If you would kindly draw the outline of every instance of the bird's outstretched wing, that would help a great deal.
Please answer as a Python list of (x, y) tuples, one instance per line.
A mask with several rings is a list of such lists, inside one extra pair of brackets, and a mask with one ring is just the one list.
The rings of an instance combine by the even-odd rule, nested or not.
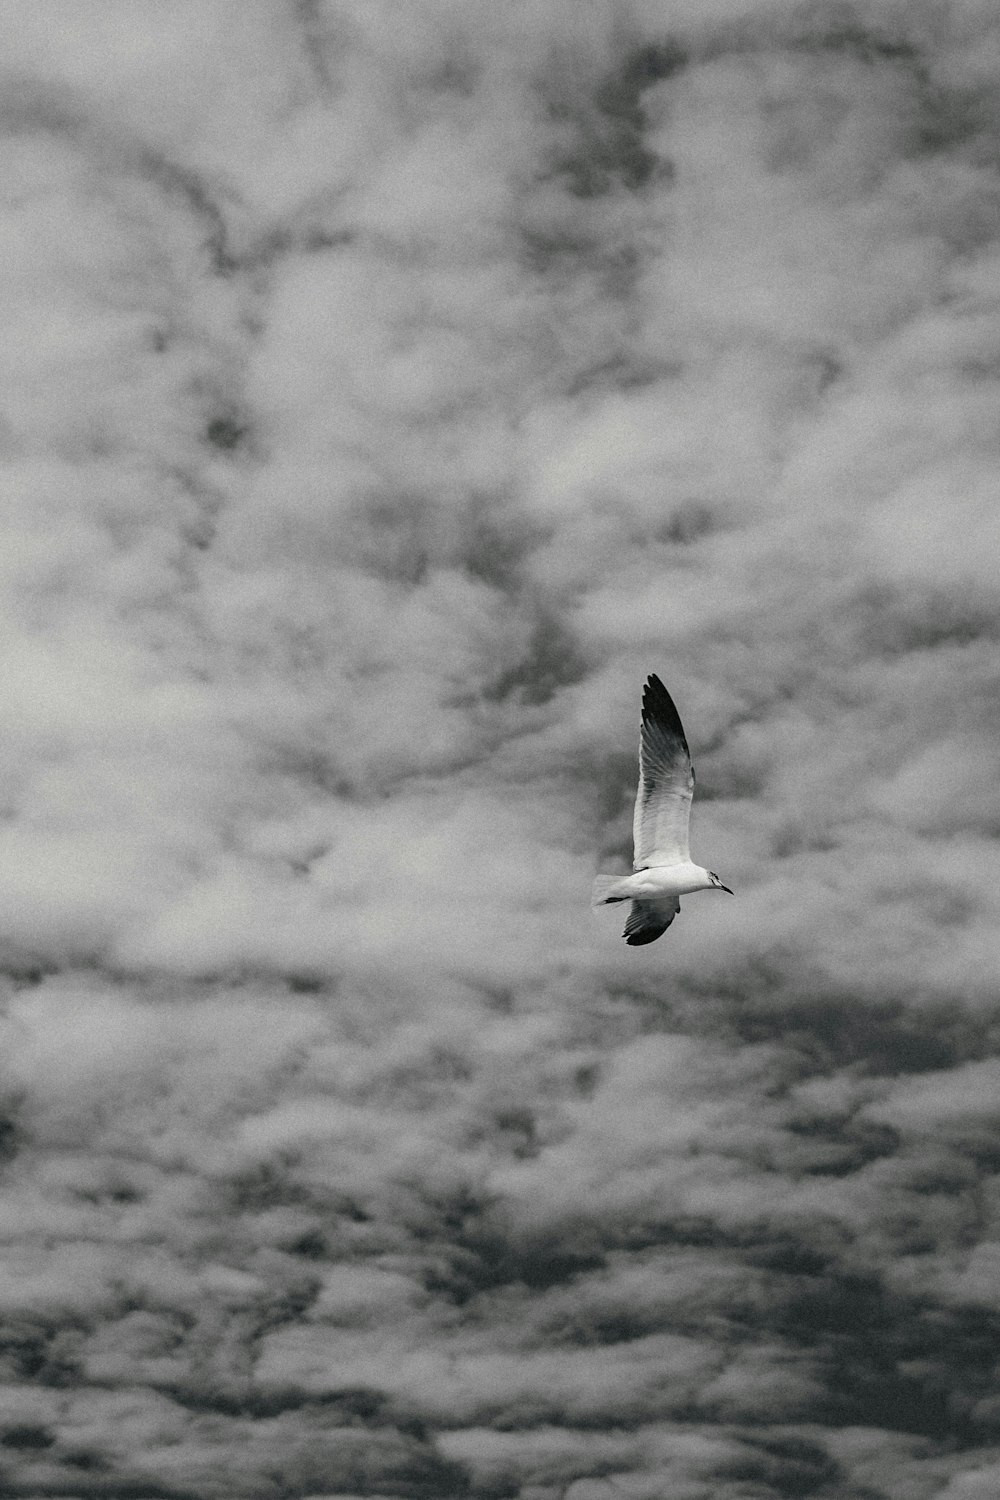
[(672, 699), (657, 676), (651, 674), (644, 687), (640, 744), (640, 777), (633, 822), (634, 868), (638, 870), (653, 865), (668, 865), (689, 860), (689, 820), (694, 784), (694, 774), (682, 724)]
[(679, 899), (675, 897), (655, 902), (634, 900), (626, 923), (623, 935), (629, 945), (635, 946), (647, 944), (659, 938), (667, 929), (680, 909)]

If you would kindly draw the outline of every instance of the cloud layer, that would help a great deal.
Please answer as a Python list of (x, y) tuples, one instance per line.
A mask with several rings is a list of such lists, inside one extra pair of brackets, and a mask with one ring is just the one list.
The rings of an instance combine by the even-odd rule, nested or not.
[[(986, 3), (767, 4), (767, 0), (377, 4), (223, 0), (6, 7), (0, 183), (0, 686), (1, 690), (0, 1489), (10, 1495), (242, 1500), (365, 1496), (615, 1500), (992, 1500), (1000, 1483), (1000, 1142), (997, 569), (1000, 342), (999, 23)], [(679, 702), (699, 773), (693, 848), (739, 895), (691, 900), (662, 943), (632, 951), (587, 909), (592, 870), (628, 859), (639, 691), (655, 670)]]

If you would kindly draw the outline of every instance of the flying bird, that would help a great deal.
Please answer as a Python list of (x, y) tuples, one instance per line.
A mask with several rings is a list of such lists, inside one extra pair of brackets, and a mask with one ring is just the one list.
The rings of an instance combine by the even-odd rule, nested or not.
[(632, 901), (623, 935), (630, 946), (644, 945), (660, 938), (680, 910), (680, 895), (711, 888), (734, 894), (714, 873), (692, 863), (689, 850), (689, 821), (695, 778), (685, 734), (675, 705), (659, 678), (651, 673), (644, 687), (639, 759), (640, 773), (633, 820), (634, 874), (626, 876), (598, 875), (593, 884), (593, 906)]

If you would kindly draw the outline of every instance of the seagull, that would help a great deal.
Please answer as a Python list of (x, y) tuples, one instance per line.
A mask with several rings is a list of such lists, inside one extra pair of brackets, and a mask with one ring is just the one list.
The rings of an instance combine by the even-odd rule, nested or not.
[(592, 904), (596, 906), (631, 900), (632, 904), (623, 935), (630, 946), (652, 943), (664, 933), (680, 910), (680, 895), (710, 888), (734, 894), (715, 873), (692, 863), (689, 850), (689, 821), (695, 778), (687, 743), (677, 708), (657, 675), (650, 674), (643, 691), (639, 758), (640, 774), (633, 820), (634, 874), (626, 876), (599, 875), (594, 879)]

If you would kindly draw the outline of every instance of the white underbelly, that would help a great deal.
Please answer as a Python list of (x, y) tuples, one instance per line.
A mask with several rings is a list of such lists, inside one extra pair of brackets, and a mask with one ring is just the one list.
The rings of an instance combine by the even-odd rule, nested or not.
[(690, 865), (655, 866), (636, 872), (629, 881), (635, 897), (652, 899), (678, 896), (705, 888), (704, 872)]

